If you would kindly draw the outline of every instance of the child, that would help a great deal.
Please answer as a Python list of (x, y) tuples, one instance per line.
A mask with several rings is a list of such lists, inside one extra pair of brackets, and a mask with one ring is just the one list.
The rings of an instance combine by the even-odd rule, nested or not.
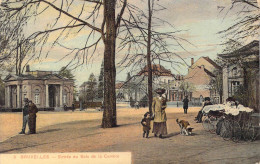
[(146, 133), (146, 138), (148, 138), (150, 129), (151, 129), (150, 124), (151, 119), (149, 111), (148, 113), (147, 111), (144, 115), (144, 117), (141, 122), (141, 123), (143, 127), (143, 139), (145, 136)]

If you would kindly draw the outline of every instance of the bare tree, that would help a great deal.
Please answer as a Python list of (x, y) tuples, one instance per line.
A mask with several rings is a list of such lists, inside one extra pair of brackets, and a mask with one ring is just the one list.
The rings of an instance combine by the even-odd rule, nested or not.
[(259, 37), (260, 21), (260, 8), (259, 8), (257, 0), (232, 0), (231, 6), (219, 6), (217, 7), (221, 10), (219, 11), (226, 14), (225, 15), (224, 19), (228, 16), (229, 16), (231, 11), (236, 11), (236, 18), (231, 26), (224, 30), (219, 32), (220, 34), (224, 34), (224, 37), (231, 38), (234, 40), (239, 41), (243, 41), (251, 37)]
[[(9, 13), (9, 18), (16, 19), (22, 18), (20, 24), (20, 26), (26, 25), (28, 19), (39, 18), (40, 15), (51, 10), (56, 11), (58, 14), (53, 23), (47, 24), (47, 28), (41, 31), (33, 32), (26, 40), (32, 41), (32, 40), (36, 42), (36, 46), (40, 47), (37, 55), (33, 56), (39, 58), (42, 53), (43, 48), (48, 42), (48, 38), (55, 33), (60, 33), (52, 43), (50, 50), (58, 45), (70, 51), (66, 56), (65, 54), (62, 59), (68, 56), (74, 55), (73, 60), (67, 64), (77, 67), (86, 62), (86, 60), (92, 57), (97, 49), (98, 43), (102, 40), (104, 44), (104, 110), (102, 122), (102, 127), (107, 128), (117, 126), (116, 111), (115, 80), (116, 76), (115, 61), (115, 51), (117, 31), (120, 27), (121, 19), (127, 3), (127, 0), (86, 0), (82, 1), (70, 0), (63, 0), (59, 1), (55, 0), (51, 1), (43, 0), (8, 1), (6, 0), (1, 4)], [(90, 30), (87, 34), (85, 43), (83, 47), (74, 47), (72, 48), (62, 42), (62, 40), (72, 34), (74, 29), (78, 34), (82, 34), (85, 29)], [(77, 16), (71, 9), (77, 6), (76, 3), (81, 5), (80, 11)], [(65, 16), (69, 20), (66, 25), (60, 23)], [(119, 9), (118, 15), (116, 19), (116, 8)], [(100, 23), (96, 20), (101, 20), (101, 23)], [(49, 51), (46, 55), (46, 58), (49, 54)]]
[(16, 75), (20, 75), (23, 71), (25, 69), (25, 65), (32, 59), (30, 57), (29, 60), (23, 64), (25, 58), (27, 54), (34, 50), (34, 43), (27, 40), (25, 40), (22, 28), (20, 28), (22, 18), (13, 19), (9, 19), (10, 13), (5, 11), (0, 8), (0, 16), (1, 14), (0, 23), (0, 42), (1, 48), (0, 52), (1, 54), (0, 59), (0, 63), (5, 66), (7, 62), (9, 67), (15, 67), (15, 69)]
[[(121, 21), (125, 23), (121, 25), (128, 27), (122, 32), (125, 32), (125, 37), (121, 38), (120, 37), (121, 41), (119, 46), (119, 50), (128, 47), (128, 52), (125, 56), (119, 63), (120, 66), (132, 68), (131, 72), (145, 68), (147, 68), (147, 72), (148, 82), (147, 86), (149, 103), (149, 111), (151, 112), (152, 101), (153, 97), (153, 70), (152, 65), (156, 63), (170, 63), (173, 69), (177, 70), (176, 67), (187, 63), (176, 53), (173, 52), (176, 47), (186, 50), (182, 45), (183, 42), (190, 43), (184, 39), (177, 36), (176, 33), (183, 31), (181, 30), (177, 30), (168, 22), (158, 17), (156, 17), (156, 13), (167, 9), (163, 6), (157, 1), (153, 0), (146, 0), (142, 1), (147, 5), (147, 10), (140, 9), (136, 6), (132, 5), (129, 5), (126, 7), (131, 19), (126, 20), (124, 19)], [(171, 31), (164, 30), (170, 27)], [(182, 61), (176, 61), (177, 58)]]

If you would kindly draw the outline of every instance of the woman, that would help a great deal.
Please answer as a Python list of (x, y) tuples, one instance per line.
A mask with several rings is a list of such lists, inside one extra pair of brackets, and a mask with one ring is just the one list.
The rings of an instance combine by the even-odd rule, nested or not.
[(160, 139), (161, 137), (162, 139), (162, 135), (167, 135), (167, 130), (166, 121), (167, 121), (165, 109), (167, 107), (166, 102), (166, 98), (162, 97), (162, 93), (163, 95), (165, 93), (165, 89), (158, 89), (155, 91), (158, 95), (157, 97), (153, 98), (152, 109), (154, 120), (153, 128), (153, 132), (156, 138), (158, 135)]

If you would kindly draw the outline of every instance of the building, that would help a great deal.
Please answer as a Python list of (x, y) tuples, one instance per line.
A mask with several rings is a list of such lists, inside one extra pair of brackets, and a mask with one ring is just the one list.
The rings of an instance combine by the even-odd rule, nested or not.
[(5, 108), (20, 108), (24, 105), (23, 98), (27, 98), (33, 102), (39, 108), (48, 108), (61, 109), (66, 105), (67, 107), (71, 107), (73, 103), (73, 90), (74, 90), (73, 86), (74, 82), (66, 78), (62, 77), (57, 73), (49, 71), (30, 71), (28, 65), (27, 68), (26, 73), (18, 76), (9, 74), (4, 80), (5, 84)]
[(192, 93), (192, 99), (199, 99), (200, 103), (205, 97), (211, 97), (212, 99), (215, 103), (219, 103), (220, 98), (216, 91), (211, 90), (210, 84), (211, 78), (213, 78), (215, 77), (214, 72), (214, 70), (218, 69), (219, 70), (222, 68), (219, 66), (213, 61), (208, 57), (200, 57), (195, 63), (193, 57), (191, 60), (191, 65), (188, 70), (188, 74), (184, 77), (184, 81), (189, 83), (194, 86), (194, 90)]
[(226, 65), (223, 68), (223, 99), (225, 100), (229, 97), (233, 97), (236, 93), (238, 88), (242, 86), (244, 90), (248, 91), (248, 95), (246, 96), (247, 100), (246, 100), (244, 105), (249, 106), (255, 109), (255, 110), (259, 110), (259, 41), (256, 41), (256, 40), (232, 52), (224, 54), (219, 54), (219, 58), (220, 57), (226, 61)]
[[(116, 84), (117, 95), (117, 99), (123, 101), (130, 101), (131, 98), (134, 101), (139, 101), (143, 99), (147, 99), (148, 89), (147, 87), (148, 83), (148, 68), (146, 65), (143, 69), (138, 72), (138, 74), (133, 77), (129, 80), (125, 82), (121, 82)], [(166, 90), (166, 94), (168, 101), (172, 101), (181, 100), (181, 98), (178, 93), (179, 92), (178, 88), (181, 82), (182, 79), (183, 81), (183, 76), (179, 75), (175, 75), (171, 73), (171, 70), (169, 70), (162, 66), (158, 64), (154, 65), (152, 65), (153, 83), (153, 90), (155, 90), (158, 88), (165, 88)]]

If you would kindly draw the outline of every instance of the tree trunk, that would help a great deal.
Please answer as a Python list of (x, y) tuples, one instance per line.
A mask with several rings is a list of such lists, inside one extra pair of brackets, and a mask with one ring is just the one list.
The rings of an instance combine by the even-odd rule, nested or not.
[[(243, 73), (244, 85), (243, 85), (245, 97), (248, 99), (246, 100), (249, 100), (249, 96), (248, 91), (249, 93), (248, 88), (248, 83), (249, 85), (248, 80), (248, 75), (247, 68), (245, 67), (243, 67)], [(244, 105), (247, 107), (248, 107), (248, 101), (245, 100), (244, 104), (245, 103)]]
[(18, 65), (19, 59), (18, 61), (19, 57), (19, 45), (18, 47), (19, 43), (19, 40), (17, 40), (17, 47), (16, 60), (16, 75), (18, 75)]
[(116, 38), (115, 17), (115, 7), (116, 1), (114, 0), (104, 0), (104, 13), (106, 28), (106, 37), (104, 41), (105, 48), (104, 53), (104, 110), (103, 114), (102, 125), (100, 125), (104, 128), (109, 128), (114, 127), (117, 125), (116, 112), (116, 104), (115, 83), (116, 76), (115, 61), (115, 52)]
[(151, 25), (152, 17), (151, 4), (150, 0), (148, 0), (148, 10), (149, 14), (148, 21), (148, 32), (147, 49), (147, 61), (148, 77), (148, 96), (149, 108), (149, 112), (152, 113), (152, 103), (153, 99), (152, 90), (152, 74), (151, 57)]

